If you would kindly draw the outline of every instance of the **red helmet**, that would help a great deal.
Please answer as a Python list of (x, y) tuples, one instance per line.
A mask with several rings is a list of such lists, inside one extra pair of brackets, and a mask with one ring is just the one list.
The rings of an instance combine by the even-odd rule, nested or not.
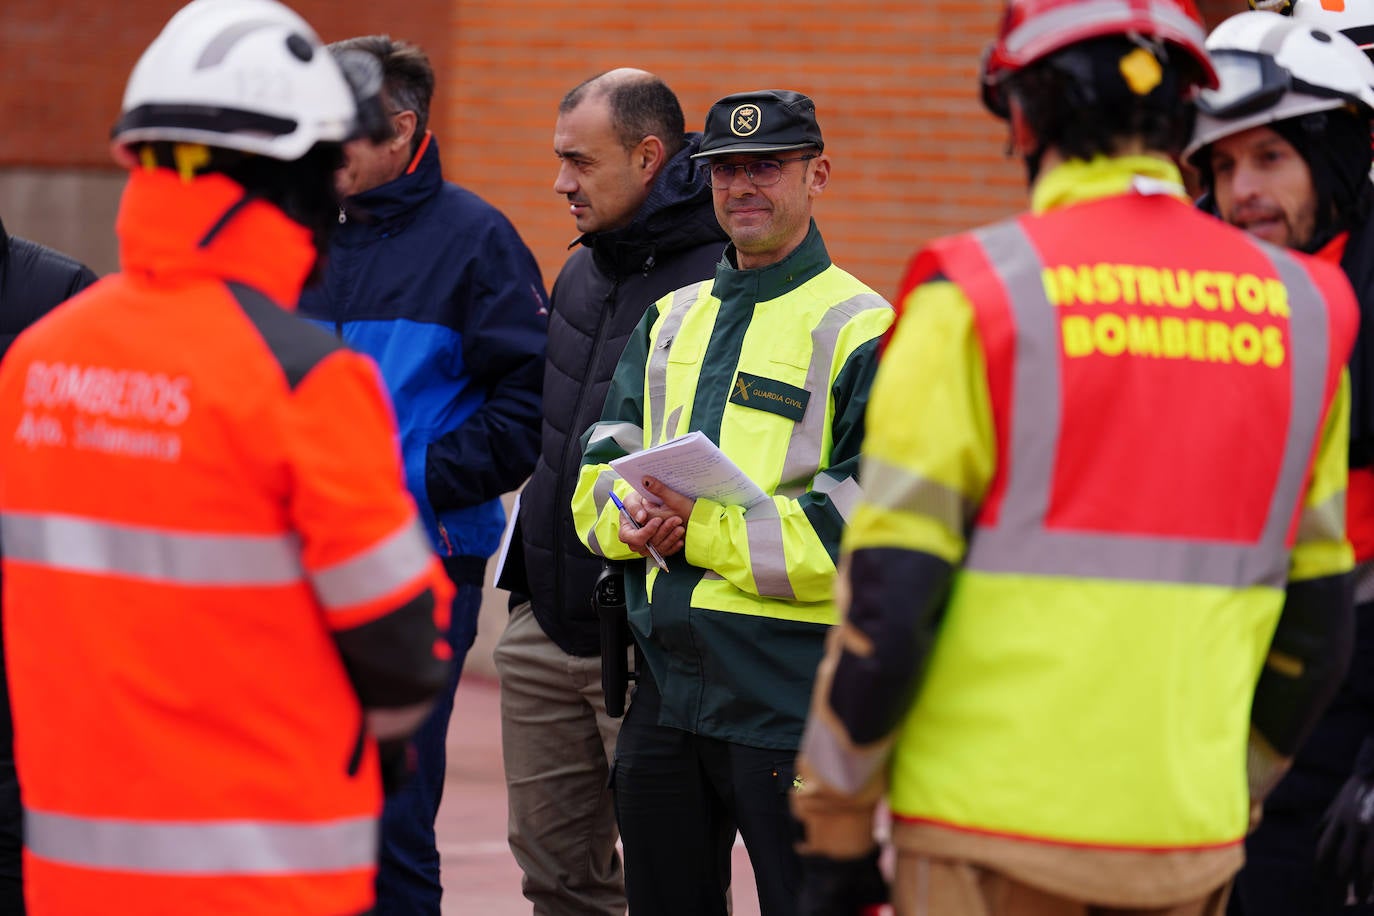
[(1175, 46), (1199, 66), (1196, 86), (1215, 89), (1218, 79), (1205, 49), (1206, 31), (1192, 0), (1008, 0), (996, 40), (988, 46), (983, 56), (980, 77), (984, 104), (998, 117), (1008, 117), (1004, 82), (1024, 67), (1084, 40), (1111, 36), (1136, 36)]

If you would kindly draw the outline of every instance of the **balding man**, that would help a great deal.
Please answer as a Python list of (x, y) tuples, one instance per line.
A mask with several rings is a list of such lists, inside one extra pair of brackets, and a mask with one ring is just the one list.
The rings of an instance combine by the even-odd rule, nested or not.
[[(553, 143), (560, 164), (553, 191), (566, 197), (580, 236), (552, 291), (544, 386), (542, 452), (521, 499), (518, 529), (500, 585), (512, 591), (510, 620), (494, 655), (500, 676), (504, 755), (509, 798), (511, 848), (524, 873), (523, 890), (537, 914), (624, 914), (626, 903), (608, 775), (620, 721), (608, 715), (601, 683), (598, 621), (590, 599), (603, 564), (580, 543), (567, 508), (577, 480), (581, 453), (578, 438), (598, 419), (613, 372), (625, 343), (649, 305), (674, 289), (712, 276), (726, 239), (714, 215), (710, 189), (689, 158), (700, 149), (700, 134), (686, 134), (680, 101), (662, 80), (644, 71), (624, 68), (597, 75), (572, 89), (560, 102)], [(611, 703), (623, 708), (623, 693)]]

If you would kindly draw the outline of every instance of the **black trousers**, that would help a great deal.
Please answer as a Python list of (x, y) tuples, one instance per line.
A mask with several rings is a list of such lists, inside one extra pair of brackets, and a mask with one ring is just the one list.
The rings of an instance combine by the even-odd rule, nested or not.
[(641, 675), (619, 736), (612, 780), (617, 818), (622, 839), (626, 893), (630, 916), (727, 916), (726, 894), (730, 884), (730, 855), (737, 829), (742, 836), (755, 872), (761, 916), (795, 916), (802, 867), (794, 847), (801, 830), (789, 811), (789, 794), (794, 774), (795, 751), (758, 748), (736, 744), (658, 725), (660, 702), (658, 690), (641, 665)]

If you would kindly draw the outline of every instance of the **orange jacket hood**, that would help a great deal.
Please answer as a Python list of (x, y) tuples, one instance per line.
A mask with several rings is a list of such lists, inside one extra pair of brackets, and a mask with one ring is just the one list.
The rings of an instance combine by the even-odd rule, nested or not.
[(171, 169), (133, 171), (124, 192), (116, 224), (123, 273), (160, 282), (178, 275), (213, 276), (246, 284), (261, 291), (284, 308), (293, 310), (316, 255), (310, 233), (267, 201), (253, 200), (231, 214), (246, 193), (241, 186), (223, 175), (207, 174), (185, 182)]

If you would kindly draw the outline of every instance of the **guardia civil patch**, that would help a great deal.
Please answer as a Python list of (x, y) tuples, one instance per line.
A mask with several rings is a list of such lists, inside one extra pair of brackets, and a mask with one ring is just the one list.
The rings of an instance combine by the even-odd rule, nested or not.
[(769, 378), (739, 372), (734, 380), (732, 392), (729, 401), (735, 404), (774, 413), (796, 421), (803, 417), (811, 394), (803, 389)]

